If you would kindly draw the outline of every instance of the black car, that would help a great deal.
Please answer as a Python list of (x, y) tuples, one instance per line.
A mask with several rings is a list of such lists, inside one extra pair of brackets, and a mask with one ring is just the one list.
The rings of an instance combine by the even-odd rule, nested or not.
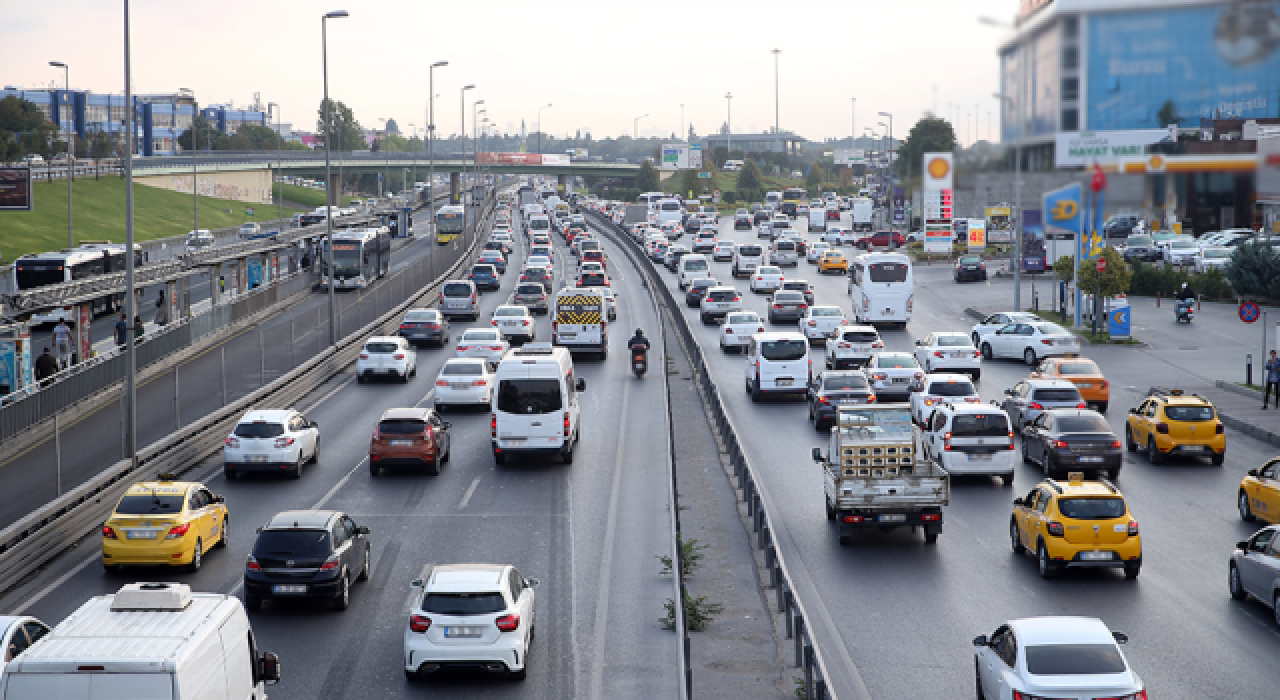
[(1128, 237), (1139, 222), (1139, 218), (1135, 215), (1116, 215), (1107, 220), (1104, 226), (1104, 236), (1109, 239), (1123, 239)]
[(815, 431), (827, 431), (834, 422), (840, 405), (847, 405), (873, 403), (876, 399), (873, 391), (864, 373), (859, 370), (825, 370), (813, 379), (808, 390), (809, 416), (814, 422)]
[(691, 234), (695, 233), (701, 228), (702, 223), (699, 217), (690, 215), (685, 219), (683, 226), (685, 232)]
[(708, 289), (719, 286), (719, 282), (713, 278), (698, 278), (692, 280), (686, 292), (686, 305), (691, 308), (700, 308), (702, 298)]
[(474, 264), (468, 278), (476, 285), (477, 289), (486, 290), (497, 290), (501, 288), (501, 283), (499, 275), (494, 265), (490, 264)]
[(744, 209), (740, 209), (735, 213), (734, 222), (734, 230), (744, 229), (751, 230), (754, 225), (751, 215)]
[(247, 610), (258, 610), (265, 599), (321, 599), (330, 601), (334, 609), (344, 610), (348, 607), (351, 582), (368, 580), (370, 573), (370, 555), (369, 528), (356, 525), (350, 516), (338, 511), (297, 510), (278, 513), (264, 526), (260, 528), (253, 549), (247, 559), (244, 577), (244, 600)]
[(525, 268), (521, 273), (519, 282), (534, 282), (542, 284), (547, 289), (552, 288), (552, 275), (551, 271), (541, 267)]
[(987, 279), (987, 272), (985, 267), (985, 263), (979, 255), (963, 255), (958, 260), (954, 268), (954, 281), (958, 283), (966, 281), (983, 281)]
[(579, 276), (576, 286), (580, 288), (587, 287), (609, 286), (606, 275), (602, 273), (586, 273)]
[(1126, 262), (1145, 261), (1155, 261), (1161, 258), (1160, 249), (1155, 245), (1151, 236), (1142, 234), (1128, 236), (1123, 249), (1123, 257)]
[(754, 210), (752, 218), (753, 225), (757, 225), (763, 222), (769, 221), (771, 218), (771, 214), (770, 210), (763, 208)]
[(1042, 412), (1022, 430), (1022, 454), (1024, 462), (1040, 464), (1047, 476), (1060, 477), (1070, 471), (1105, 473), (1113, 480), (1117, 477), (1121, 468), (1123, 456), (1122, 443), (1110, 428), (1106, 419), (1096, 412), (1088, 409), (1050, 409)]
[(664, 265), (672, 272), (676, 272), (678, 267), (679, 261), (683, 256), (690, 253), (690, 249), (682, 244), (672, 244), (668, 250), (667, 258)]
[(448, 319), (436, 309), (410, 309), (405, 315), (401, 322), (399, 329), (399, 334), (414, 344), (432, 344), (442, 347), (450, 336), (450, 327)]
[(483, 245), (483, 250), (495, 250), (501, 252), (505, 260), (508, 256), (508, 251), (505, 244), (500, 241), (488, 241)]

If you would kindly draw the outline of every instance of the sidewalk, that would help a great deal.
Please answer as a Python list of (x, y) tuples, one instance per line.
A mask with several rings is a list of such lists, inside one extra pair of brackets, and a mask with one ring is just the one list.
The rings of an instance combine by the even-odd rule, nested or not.
[(1215, 387), (1195, 391), (1214, 404), (1223, 423), (1232, 428), (1264, 442), (1280, 447), (1280, 410), (1276, 410), (1274, 394), (1267, 410), (1261, 410), (1262, 393), (1247, 387), (1218, 380)]

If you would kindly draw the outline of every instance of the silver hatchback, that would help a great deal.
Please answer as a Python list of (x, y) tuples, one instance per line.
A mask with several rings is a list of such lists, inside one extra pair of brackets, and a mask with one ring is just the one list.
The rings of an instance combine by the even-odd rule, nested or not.
[(451, 280), (444, 283), (441, 289), (439, 301), (439, 310), (446, 316), (468, 316), (474, 321), (479, 319), (478, 298), (478, 291), (475, 283), (469, 280)]
[(805, 314), (808, 305), (802, 292), (784, 290), (773, 293), (768, 314), (769, 322), (776, 323), (784, 321), (798, 322)]

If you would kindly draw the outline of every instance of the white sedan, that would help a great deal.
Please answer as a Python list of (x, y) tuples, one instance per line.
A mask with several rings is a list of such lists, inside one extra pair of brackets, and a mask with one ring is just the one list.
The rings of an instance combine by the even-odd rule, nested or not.
[(491, 324), (499, 330), (505, 339), (510, 340), (517, 338), (526, 341), (534, 341), (536, 334), (536, 322), (526, 306), (519, 305), (501, 305), (494, 310)]
[(998, 357), (1013, 358), (1020, 358), (1029, 366), (1035, 366), (1042, 357), (1079, 354), (1081, 348), (1079, 338), (1055, 323), (1038, 321), (1010, 323), (1003, 327), (993, 331), (989, 330), (981, 336), (978, 346), (985, 360), (990, 360)]
[(980, 337), (984, 334), (1001, 328), (1010, 323), (1025, 321), (1030, 322), (1039, 320), (1038, 316), (1029, 312), (1001, 312), (990, 315), (971, 328), (970, 339), (975, 347), (980, 347)]
[(825, 242), (820, 241), (810, 244), (807, 249), (806, 258), (808, 263), (815, 264), (821, 259), (824, 253), (832, 248), (832, 244)]
[(527, 258), (525, 265), (526, 268), (538, 268), (545, 269), (549, 271), (553, 271), (553, 265), (552, 261), (549, 257), (533, 255)]
[(821, 237), (823, 241), (833, 246), (850, 245), (855, 244), (858, 237), (857, 233), (849, 229), (841, 227), (828, 227)]
[(832, 305), (809, 306), (799, 321), (799, 326), (801, 331), (811, 343), (825, 343), (828, 337), (833, 334), (842, 326), (847, 325), (848, 321), (839, 307)]
[(775, 266), (770, 265), (758, 267), (751, 276), (749, 282), (749, 287), (752, 292), (759, 293), (771, 293), (780, 289), (784, 278), (781, 268)]
[(981, 403), (981, 397), (970, 379), (966, 376), (954, 373), (926, 374), (920, 381), (920, 389), (911, 393), (909, 398), (910, 408), (913, 420), (922, 424), (932, 412), (934, 405), (945, 402)]
[(890, 400), (904, 402), (908, 400), (913, 387), (924, 378), (924, 373), (914, 357), (911, 353), (882, 351), (874, 353), (863, 369), (879, 402)]
[(367, 340), (358, 357), (356, 364), (357, 382), (362, 383), (376, 376), (381, 376), (398, 379), (402, 382), (407, 382), (410, 377), (416, 375), (417, 363), (417, 353), (406, 338), (393, 336), (379, 337), (374, 336)]
[(1200, 248), (1193, 239), (1175, 239), (1170, 241), (1167, 246), (1163, 250), (1163, 257), (1165, 261), (1171, 264), (1180, 266), (1194, 263)]
[(926, 372), (944, 371), (954, 371), (966, 373), (976, 379), (980, 376), (980, 353), (967, 336), (961, 332), (938, 332), (930, 334), (923, 339), (916, 341), (915, 357)]
[(458, 338), (455, 352), (455, 356), (461, 358), (467, 357), (486, 359), (491, 365), (496, 365), (510, 347), (509, 343), (497, 329), (470, 329)]
[(990, 636), (980, 635), (974, 639), (977, 695), (994, 700), (1010, 698), (1109, 698), (1139, 700), (1147, 697), (1143, 681), (1129, 666), (1118, 645), (1127, 643), (1128, 636), (1112, 631), (1099, 619), (1080, 617), (1056, 616), (1011, 620), (998, 627)]
[(1194, 266), (1197, 273), (1204, 274), (1211, 268), (1223, 269), (1229, 261), (1233, 253), (1233, 249), (1225, 247), (1206, 247), (1199, 250), (1196, 255), (1194, 261)]
[(727, 314), (721, 328), (719, 343), (721, 350), (727, 352), (731, 347), (740, 351), (748, 345), (753, 335), (765, 332), (764, 322), (755, 311), (741, 311)]
[(718, 241), (712, 253), (712, 257), (714, 261), (720, 261), (725, 262), (732, 261), (735, 245), (732, 241)]
[(447, 360), (436, 379), (434, 391), (434, 403), (437, 411), (444, 411), (446, 407), (458, 405), (490, 405), (492, 397), (494, 381), (494, 374), (486, 360), (475, 358), (454, 358)]

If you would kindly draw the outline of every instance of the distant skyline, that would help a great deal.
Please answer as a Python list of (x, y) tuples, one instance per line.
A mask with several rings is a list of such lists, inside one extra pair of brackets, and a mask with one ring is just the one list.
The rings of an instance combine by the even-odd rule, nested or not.
[[(539, 107), (548, 133), (561, 137), (589, 131), (595, 139), (630, 135), (637, 115), (642, 137), (681, 136), (691, 123), (700, 135), (718, 131), (726, 119), (725, 92), (732, 92), (733, 132), (758, 134), (774, 125), (774, 48), (780, 49), (780, 127), (813, 140), (850, 136), (852, 98), (857, 97), (857, 136), (892, 112), (894, 137), (901, 137), (936, 103), (938, 116), (951, 117), (962, 143), (998, 133), (998, 62), (995, 49), (1004, 32), (978, 23), (980, 15), (1011, 21), (1018, 0), (929, 0), (880, 4), (798, 1), (784, 7), (755, 3), (650, 1), (640, 13), (632, 5), (566, 0), (551, 8), (499, 0), (477, 16), (470, 4), (429, 5), (409, 0), (225, 1), (214, 5), (132, 0), (133, 83), (137, 94), (192, 89), (201, 104), (251, 104), (254, 92), (282, 106), (282, 119), (300, 130), (313, 130), (321, 97), (320, 15), (343, 8), (352, 16), (329, 21), (329, 94), (352, 108), (363, 127), (379, 127), (379, 118), (394, 117), (403, 130), (426, 123), (428, 64), (445, 59), (450, 65), (436, 69), (436, 123), (441, 135), (457, 134), (461, 117), (458, 88), (467, 83), (467, 136), (472, 133), (471, 100), (484, 99), (489, 118), (508, 130), (523, 120), (534, 132)], [(59, 4), (29, 3), (7, 6), (0, 34), (7, 58), (0, 72), (0, 84), (25, 88), (62, 86), (62, 72), (47, 65), (52, 59), (70, 64), (72, 89), (123, 93), (122, 0), (68, 0)]]

